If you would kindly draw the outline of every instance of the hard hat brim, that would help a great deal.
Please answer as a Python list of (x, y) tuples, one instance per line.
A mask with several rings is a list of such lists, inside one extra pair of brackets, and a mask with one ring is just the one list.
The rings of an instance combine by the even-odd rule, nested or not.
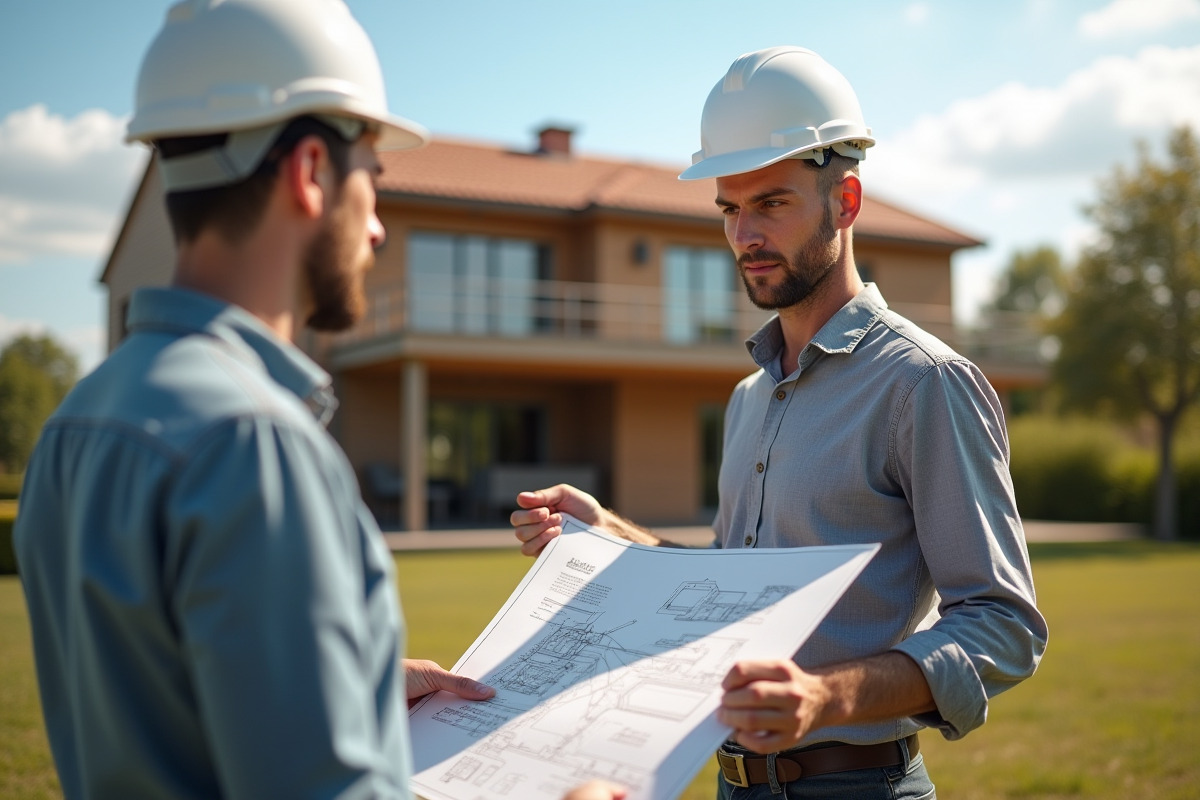
[(390, 116), (385, 119), (379, 121), (382, 125), (379, 138), (375, 146), (376, 150), (399, 150), (419, 148), (427, 144), (431, 138), (430, 132), (423, 126), (405, 118), (394, 116)]
[(696, 163), (679, 174), (678, 180), (701, 180), (752, 172), (788, 158), (817, 148), (808, 147), (795, 149), (771, 148), (758, 148), (711, 156)]

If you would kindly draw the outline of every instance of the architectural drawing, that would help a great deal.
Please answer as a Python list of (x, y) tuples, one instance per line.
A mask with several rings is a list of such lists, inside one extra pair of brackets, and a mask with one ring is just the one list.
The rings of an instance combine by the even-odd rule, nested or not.
[(418, 705), (411, 715), (417, 794), (432, 800), (537, 800), (561, 797), (568, 788), (599, 777), (628, 787), (630, 800), (673, 797), (725, 736), (715, 717), (721, 683), (731, 666), (741, 658), (790, 657), (873, 554), (871, 546), (772, 551), (677, 551), (633, 545), (576, 525), (581, 535), (561, 535), (548, 546), (517, 590), (454, 669), (495, 687), (493, 699), (473, 703), (439, 693)]
[[(498, 694), (489, 702), (443, 709), (433, 716), (437, 722), (462, 729), (483, 740), (446, 769), (440, 782), (465, 781), (499, 790), (515, 781), (515, 774), (505, 769), (507, 755), (517, 754), (556, 766), (577, 778), (601, 777), (628, 785), (640, 785), (647, 777), (624, 757), (648, 746), (653, 733), (646, 720), (680, 722), (693, 714), (732, 665), (744, 640), (686, 634), (639, 644), (633, 629), (638, 620), (625, 620), (608, 628), (603, 622), (604, 612), (564, 604), (547, 622), (542, 636), (487, 678)], [(796, 589), (792, 586), (769, 586), (755, 592), (723, 591), (713, 579), (680, 582), (657, 611), (681, 622), (710, 622), (743, 619)], [(600, 688), (589, 679), (600, 678)]]

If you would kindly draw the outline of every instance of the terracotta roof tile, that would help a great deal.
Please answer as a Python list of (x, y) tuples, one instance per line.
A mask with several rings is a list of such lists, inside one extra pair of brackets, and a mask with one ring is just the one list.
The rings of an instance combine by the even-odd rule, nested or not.
[[(678, 181), (678, 168), (596, 157), (549, 155), (510, 150), (498, 146), (442, 139), (416, 151), (385, 152), (381, 155), (384, 171), (378, 183), (382, 192), (422, 197), (577, 211), (598, 208), (716, 220), (720, 215), (713, 203), (713, 186), (707, 181)], [(960, 247), (981, 244), (977, 239), (901, 209), (876, 197), (867, 197), (855, 229), (858, 236), (897, 239)]]

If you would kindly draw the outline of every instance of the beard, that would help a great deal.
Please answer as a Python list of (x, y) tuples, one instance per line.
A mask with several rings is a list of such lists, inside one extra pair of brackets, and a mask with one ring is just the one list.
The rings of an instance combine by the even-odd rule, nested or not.
[(316, 331), (335, 332), (347, 330), (365, 316), (366, 302), (361, 276), (374, 262), (373, 250), (365, 264), (355, 263), (355, 241), (340, 205), (336, 203), (324, 225), (310, 245), (304, 259), (304, 269), (313, 308), (306, 321), (307, 326)]
[[(840, 250), (830, 208), (826, 205), (820, 225), (813, 235), (796, 250), (790, 259), (778, 251), (759, 250), (739, 256), (738, 267), (749, 298), (754, 305), (763, 310), (776, 310), (796, 306), (808, 300), (829, 275), (838, 261)], [(781, 283), (773, 286), (768, 283), (769, 276), (751, 278), (744, 270), (744, 265), (751, 261), (773, 261), (779, 264), (784, 274)]]

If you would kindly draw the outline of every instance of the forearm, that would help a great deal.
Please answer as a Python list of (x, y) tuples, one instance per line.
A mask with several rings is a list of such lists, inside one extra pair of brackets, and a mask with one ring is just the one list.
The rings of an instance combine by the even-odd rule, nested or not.
[(689, 546), (661, 538), (648, 529), (620, 516), (610, 509), (604, 508), (601, 512), (601, 527), (624, 539), (635, 543), (653, 546), (684, 548)]
[(905, 654), (893, 650), (875, 656), (811, 670), (811, 674), (819, 678), (824, 685), (828, 699), (814, 728), (885, 721), (908, 717), (936, 709), (928, 683), (920, 667)]

